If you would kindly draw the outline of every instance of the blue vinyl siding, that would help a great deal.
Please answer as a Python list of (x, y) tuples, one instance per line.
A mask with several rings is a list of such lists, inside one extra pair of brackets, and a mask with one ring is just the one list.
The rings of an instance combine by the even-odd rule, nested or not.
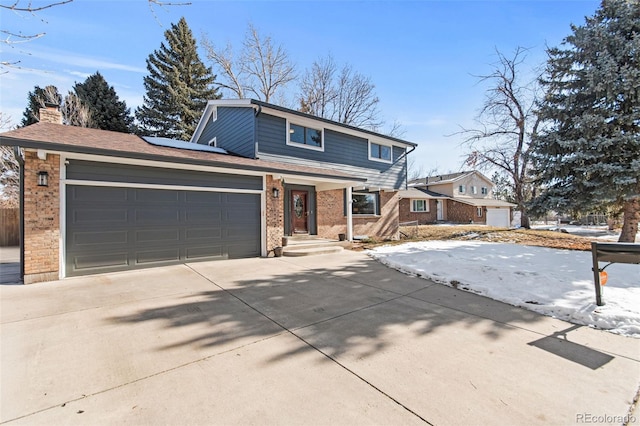
[(197, 143), (202, 144), (208, 144), (215, 136), (216, 140), (216, 146), (238, 155), (250, 158), (255, 158), (254, 129), (254, 110), (251, 108), (237, 107), (217, 107), (217, 120), (208, 122)]
[[(404, 187), (406, 178), (406, 164), (403, 148), (393, 146), (393, 160), (392, 164), (369, 160), (368, 145), (367, 139), (341, 133), (330, 130), (324, 130), (324, 151), (317, 151), (286, 144), (287, 132), (285, 119), (262, 113), (257, 117), (257, 134), (259, 158), (313, 167), (328, 168), (339, 170), (343, 172), (368, 179), (367, 185), (372, 187), (393, 188), (399, 189)], [(290, 120), (295, 124), (295, 119)], [(318, 127), (322, 128), (322, 122)]]

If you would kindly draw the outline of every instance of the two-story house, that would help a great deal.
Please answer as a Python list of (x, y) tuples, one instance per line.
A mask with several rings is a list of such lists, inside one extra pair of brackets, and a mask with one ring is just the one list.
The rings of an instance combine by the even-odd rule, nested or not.
[(478, 171), (467, 171), (457, 173), (427, 177), (410, 181), (407, 189), (399, 192), (401, 199), (399, 205), (401, 222), (417, 222), (423, 224), (442, 222), (483, 224), (496, 227), (509, 227), (511, 222), (512, 209), (517, 205), (493, 198), (493, 184), (491, 180)]
[(407, 154), (415, 148), (415, 144), (254, 100), (219, 100), (210, 101), (190, 142), (173, 140), (61, 125), (60, 114), (55, 108), (41, 111), (40, 123), (0, 134), (0, 144), (23, 148), (24, 156), (17, 155), (21, 163), (22, 265), (25, 284), (70, 276), (207, 260), (268, 256), (288, 235), (307, 234), (337, 240), (341, 235), (350, 240), (358, 237), (397, 238), (399, 225), (398, 190), (406, 188)]

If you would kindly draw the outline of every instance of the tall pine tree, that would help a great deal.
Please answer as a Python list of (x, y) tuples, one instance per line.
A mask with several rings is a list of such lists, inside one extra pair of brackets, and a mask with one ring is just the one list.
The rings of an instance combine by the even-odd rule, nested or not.
[(83, 104), (89, 109), (91, 116), (91, 126), (99, 129), (123, 132), (128, 132), (132, 130), (131, 127), (133, 120), (129, 109), (124, 101), (120, 101), (114, 88), (108, 84), (102, 75), (97, 72), (90, 76), (82, 83), (76, 83), (73, 89), (75, 93)]
[(165, 32), (166, 44), (162, 42), (159, 50), (155, 50), (147, 59), (147, 68), (150, 74), (144, 77), (145, 94), (143, 105), (137, 109), (135, 114), (142, 134), (187, 140), (191, 137), (208, 100), (221, 98), (213, 86), (215, 79), (211, 69), (202, 64), (196, 49), (196, 43), (185, 19), (181, 18), (177, 24), (172, 24), (170, 29)]
[(533, 207), (539, 211), (546, 209), (563, 212), (574, 209), (586, 210), (605, 205), (623, 205), (624, 223), (619, 242), (634, 242), (640, 217), (640, 0), (603, 0), (599, 9), (581, 26), (572, 26), (573, 34), (565, 38), (561, 47), (548, 49), (549, 59), (542, 83), (547, 93), (540, 107), (540, 115), (544, 124), (534, 142), (533, 155), (537, 180), (545, 189), (534, 201)]
[(50, 85), (43, 88), (35, 86), (33, 91), (28, 93), (28, 105), (23, 113), (23, 117), (20, 126), (23, 127), (40, 122), (40, 109), (44, 107), (46, 103), (60, 105), (62, 101), (62, 97), (59, 93), (57, 87)]

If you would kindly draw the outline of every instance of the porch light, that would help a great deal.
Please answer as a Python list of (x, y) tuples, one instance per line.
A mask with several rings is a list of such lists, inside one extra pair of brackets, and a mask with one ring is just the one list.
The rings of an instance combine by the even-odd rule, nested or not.
[(38, 171), (37, 185), (40, 186), (48, 186), (48, 172), (44, 171), (40, 171), (39, 173)]
[(273, 186), (272, 191), (273, 198), (279, 198), (280, 192), (280, 190), (278, 188), (274, 187)]

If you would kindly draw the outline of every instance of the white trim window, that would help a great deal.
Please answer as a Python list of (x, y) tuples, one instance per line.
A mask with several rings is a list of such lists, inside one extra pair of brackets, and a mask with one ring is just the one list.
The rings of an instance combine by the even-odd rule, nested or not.
[(464, 185), (459, 185), (458, 191), (460, 194), (464, 194), (466, 191), (466, 186)]
[(411, 207), (409, 211), (418, 213), (419, 212), (429, 212), (429, 204), (428, 200), (424, 199), (411, 199)]
[(379, 210), (378, 199), (379, 193), (352, 192), (352, 215), (380, 215)]
[(477, 187), (475, 186), (471, 186), (471, 193), (475, 195), (475, 194), (479, 193), (477, 191)]
[(476, 213), (477, 215), (477, 217), (481, 218), (483, 215), (483, 207), (477, 207)]
[(484, 195), (488, 195), (488, 188), (483, 186), (482, 188), (481, 186), (481, 194)]
[(320, 151), (324, 151), (324, 131), (321, 129), (305, 126), (287, 121), (287, 140), (286, 144), (292, 146)]
[(369, 141), (369, 160), (390, 163), (392, 162), (392, 146), (378, 143)]

